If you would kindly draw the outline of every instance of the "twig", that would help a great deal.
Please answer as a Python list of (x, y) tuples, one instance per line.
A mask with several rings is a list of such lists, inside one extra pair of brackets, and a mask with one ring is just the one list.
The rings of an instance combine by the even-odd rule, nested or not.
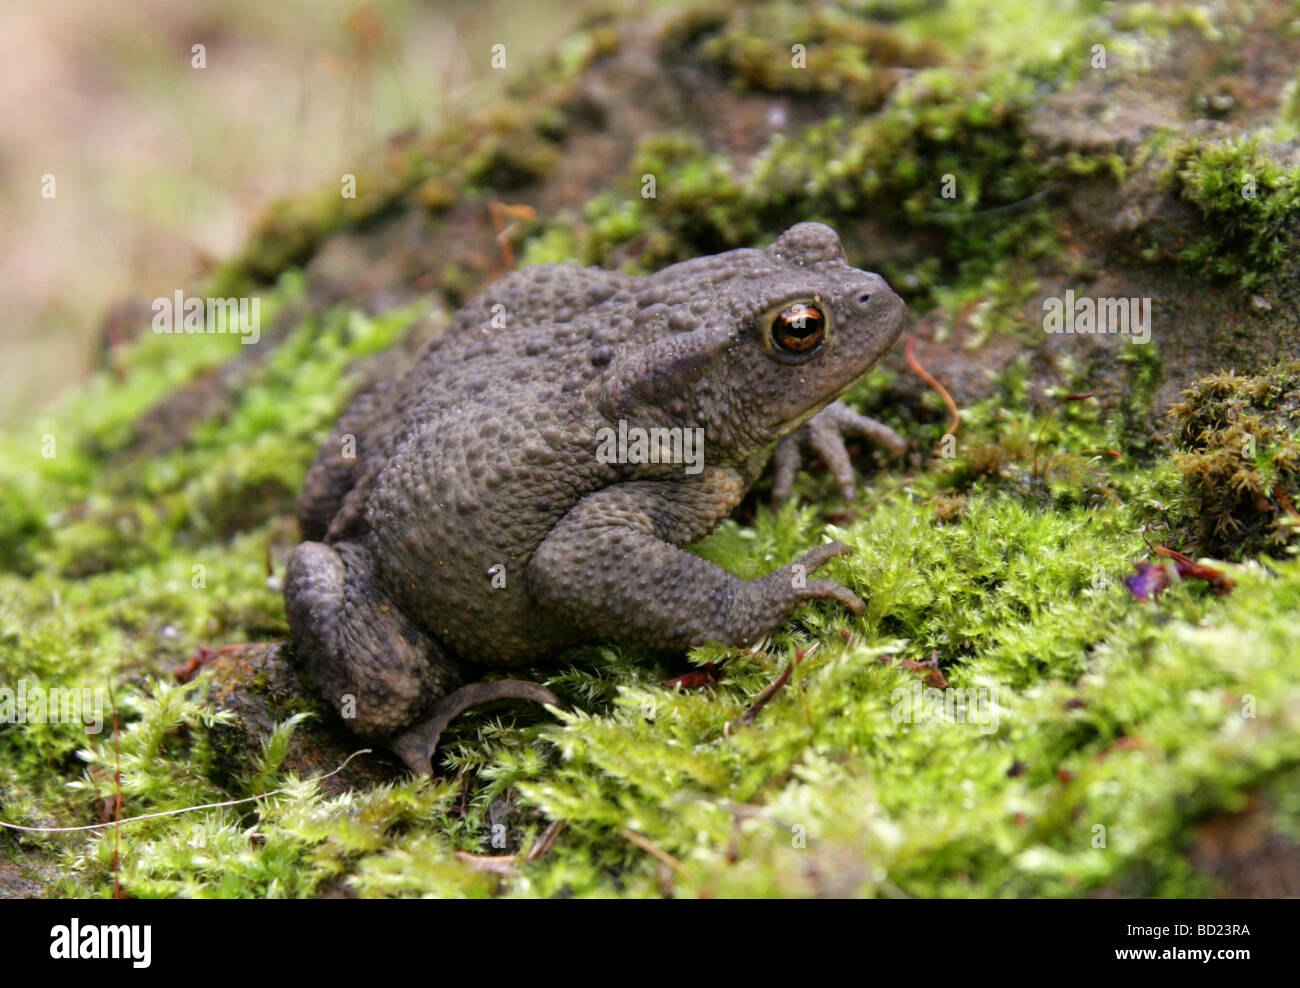
[(177, 682), (183, 684), (189, 683), (201, 668), (223, 655), (242, 650), (265, 646), (273, 643), (267, 642), (246, 642), (229, 644), (216, 649), (203, 645), (197, 646), (195, 653), (188, 659), (173, 670), (173, 674)]
[(517, 228), (516, 224), (505, 226), (505, 219), (525, 220), (535, 217), (535, 208), (524, 204), (506, 204), (494, 200), (489, 205), (490, 216), (496, 232), (496, 237), (502, 253), (502, 260), (507, 271), (513, 271), (515, 267), (515, 259), (509, 240)]
[(920, 215), (930, 219), (958, 221), (962, 222), (984, 216), (998, 215), (1020, 209), (1048, 195), (1060, 186), (1061, 182), (1053, 182), (1044, 188), (1021, 199), (1010, 203), (964, 213), (954, 210), (934, 212), (922, 212)]
[(508, 877), (516, 875), (520, 864), (533, 862), (546, 853), (566, 824), (565, 820), (561, 819), (550, 822), (525, 858), (521, 860), (519, 855), (480, 855), (464, 851), (455, 852), (456, 857), (476, 870)]
[(817, 642), (807, 650), (797, 649), (794, 658), (778, 677), (767, 687), (762, 690), (748, 710), (733, 722), (739, 726), (746, 726), (753, 723), (758, 713), (789, 680), (795, 667), (801, 664), (807, 654), (816, 648)]
[(794, 668), (794, 662), (790, 662), (773, 683), (768, 686), (761, 692), (747, 711), (740, 717), (736, 719), (735, 724), (742, 726), (752, 724), (758, 713), (788, 681)]
[(527, 862), (535, 861), (548, 851), (567, 823), (563, 818), (551, 822), (544, 831), (537, 842), (530, 851), (526, 858)]
[(470, 852), (456, 851), (454, 856), (476, 870), (507, 877), (517, 874), (517, 864), (518, 860), (516, 855), (477, 855)]
[(649, 853), (665, 865), (680, 873), (686, 873), (686, 867), (677, 859), (667, 852), (661, 849), (647, 838), (626, 828), (620, 828), (620, 834), (632, 843)]
[(939, 393), (952, 416), (952, 422), (948, 430), (948, 434), (956, 434), (960, 424), (960, 413), (951, 395), (944, 386), (923, 367), (914, 355), (914, 346), (917, 338), (909, 336), (904, 347), (904, 357), (909, 367), (928, 384)]

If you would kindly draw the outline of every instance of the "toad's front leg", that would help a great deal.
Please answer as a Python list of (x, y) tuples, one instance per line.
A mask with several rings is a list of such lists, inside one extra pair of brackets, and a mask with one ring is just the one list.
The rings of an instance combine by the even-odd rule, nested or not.
[(903, 456), (908, 450), (907, 441), (881, 422), (858, 413), (842, 402), (834, 402), (793, 432), (783, 438), (776, 449), (773, 461), (774, 478), (772, 494), (772, 502), (778, 506), (790, 497), (801, 460), (801, 446), (808, 445), (821, 455), (831, 470), (845, 502), (851, 502), (857, 493), (853, 468), (845, 442), (844, 435), (857, 435), (884, 447), (897, 456)]
[(807, 599), (836, 599), (858, 614), (866, 608), (849, 589), (831, 581), (805, 578), (828, 560), (852, 551), (841, 543), (822, 544), (791, 564), (755, 580), (742, 580), (722, 568), (677, 548), (707, 533), (743, 493), (738, 480), (731, 486), (706, 473), (701, 480), (628, 482), (588, 494), (554, 527), (532, 556), (528, 570), (529, 589), (540, 602), (564, 614), (587, 633), (659, 647), (688, 648), (710, 640), (736, 646), (747, 646), (777, 628)]

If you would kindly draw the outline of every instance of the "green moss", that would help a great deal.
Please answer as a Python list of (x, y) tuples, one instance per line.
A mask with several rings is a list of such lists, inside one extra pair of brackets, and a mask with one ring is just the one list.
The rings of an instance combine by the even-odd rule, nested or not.
[(428, 179), (415, 189), (414, 194), (415, 200), (431, 212), (440, 212), (449, 208), (456, 200), (456, 190), (443, 178), (434, 176)]
[(1289, 138), (1294, 139), (1300, 128), (1300, 73), (1285, 86), (1279, 101), (1279, 113), (1280, 129), (1284, 130)]
[(1176, 426), (1175, 440), (1181, 451), (1175, 460), (1183, 479), (1183, 496), (1173, 512), (1173, 521), (1183, 526), (1201, 553), (1232, 558), (1266, 552), (1276, 553), (1295, 540), (1300, 527), (1296, 505), (1300, 498), (1300, 363), (1290, 362), (1253, 375), (1219, 374), (1198, 381), (1169, 412)]
[(1300, 219), (1300, 167), (1287, 170), (1262, 151), (1256, 139), (1242, 139), (1213, 143), (1185, 142), (1173, 154), (1169, 180), (1174, 191), (1197, 208), (1205, 222), (1205, 234), (1178, 254), (1179, 260), (1212, 276), (1237, 279), (1243, 287), (1250, 287), (1293, 256), (1297, 243), (1297, 223)]
[[(1287, 617), (1300, 602), (1300, 563), (1238, 569), (1235, 594), (1219, 599), (1187, 584), (1166, 594), (1159, 609), (1133, 601), (1119, 583), (1131, 559), (1144, 551), (1129, 507), (1044, 512), (1006, 496), (973, 495), (959, 521), (936, 527), (927, 506), (897, 493), (849, 526), (828, 531), (858, 549), (830, 573), (865, 594), (869, 613), (856, 620), (825, 606), (810, 609), (756, 654), (701, 648), (695, 661), (724, 661), (724, 680), (715, 691), (678, 692), (658, 685), (667, 670), (632, 649), (581, 649), (548, 680), (569, 710), (557, 724), (538, 714), (510, 722), (473, 715), (455, 724), (446, 741), (447, 768), (468, 782), (409, 783), (331, 799), (276, 772), (291, 724), (269, 742), (261, 765), (250, 765), (245, 791), (290, 790), (258, 804), (130, 825), (123, 833), (122, 881), (131, 895), (308, 895), (338, 881), (364, 895), (654, 895), (668, 882), (678, 894), (1064, 895), (1115, 887), (1129, 894), (1200, 894), (1209, 890), (1179, 856), (1197, 814), (1238, 807), (1242, 788), (1266, 786), (1300, 759), (1293, 720), (1300, 674), (1297, 629)], [(185, 688), (146, 683), (121, 689), (123, 785), (129, 812), (159, 811), (223, 798), (206, 780), (205, 713)], [(811, 509), (788, 505), (780, 514), (761, 510), (752, 529), (728, 522), (698, 549), (743, 575), (756, 575), (806, 545), (824, 528)], [(936, 654), (954, 688), (986, 690), (997, 723), (898, 718), (918, 679), (896, 662)], [(477, 873), (455, 852), (498, 853), (529, 848), (552, 818), (568, 821), (554, 848), (511, 879)], [(106, 891), (111, 884), (112, 838), (67, 841), (68, 889)], [(115, 754), (103, 740), (89, 747), (86, 781), (66, 789), (75, 817), (103, 794)], [(805, 656), (794, 677), (748, 728), (735, 723), (757, 693), (799, 648)], [(636, 833), (683, 864), (670, 878), (625, 832)], [(52, 805), (31, 799), (6, 803), (9, 818)], [(26, 761), (45, 746), (27, 734), (20, 747)], [(491, 846), (494, 822), (505, 821), (506, 847)], [(1240, 716), (1246, 695), (1256, 698), (1255, 718)], [(1106, 827), (1106, 847), (1095, 847), (1095, 826)]]
[[(839, 117), (807, 127), (794, 139), (778, 134), (743, 171), (726, 155), (708, 153), (699, 138), (675, 131), (646, 137), (620, 182), (620, 191), (598, 195), (587, 204), (580, 230), (546, 228), (524, 245), (523, 264), (541, 263), (575, 256), (587, 263), (608, 263), (634, 245), (637, 272), (690, 257), (746, 245), (799, 219), (820, 219), (837, 224), (852, 247), (855, 234), (852, 216), (869, 215), (874, 223), (933, 236), (934, 251), (927, 262), (894, 271), (885, 263), (882, 272), (924, 308), (937, 288), (993, 298), (998, 312), (1014, 312), (1031, 286), (1016, 271), (1055, 247), (1050, 214), (1039, 195), (1051, 184), (1051, 171), (1027, 149), (1025, 129), (1035, 82), (1012, 72), (979, 79), (937, 69), (920, 73), (880, 113), (851, 124)], [(944, 198), (945, 176), (950, 176), (955, 198)]]
[(1188, 4), (1166, 5), (1149, 2), (1139, 2), (1118, 7), (1115, 14), (1116, 28), (1126, 31), (1138, 31), (1157, 37), (1166, 37), (1175, 29), (1186, 26), (1193, 27), (1209, 41), (1220, 41), (1224, 37), (1221, 28), (1215, 23), (1213, 9), (1208, 5)]
[(1122, 413), (1122, 427), (1118, 437), (1121, 446), (1136, 455), (1152, 456), (1161, 444), (1159, 437), (1161, 430), (1155, 410), (1155, 392), (1164, 378), (1159, 349), (1152, 341), (1145, 345), (1124, 347), (1118, 359), (1127, 372), (1123, 375), (1123, 392), (1118, 403)]
[[(443, 769), (453, 777), (433, 787), (414, 782), (329, 799), (277, 770), (293, 725), (286, 722), (239, 783), (222, 790), (211, 781), (210, 715), (192, 690), (155, 679), (195, 647), (283, 632), (280, 598), (263, 584), (265, 544), (279, 523), (267, 517), (242, 537), (186, 524), (189, 549), (152, 536), (158, 517), (143, 520), (140, 548), (72, 581), (59, 576), (46, 549), (30, 577), (1, 576), (0, 670), (5, 681), (114, 685), (118, 700), (126, 813), (156, 812), (283, 788), (265, 801), (124, 826), (120, 880), (132, 896), (309, 895), (340, 887), (365, 895), (658, 895), (668, 886), (677, 894), (1069, 895), (1112, 889), (1130, 894), (1181, 895), (1212, 891), (1181, 857), (1199, 815), (1239, 807), (1244, 791), (1285, 787), (1296, 750), (1300, 643), (1291, 614), (1300, 599), (1300, 563), (1235, 569), (1236, 591), (1222, 599), (1188, 583), (1167, 592), (1158, 608), (1132, 600), (1120, 580), (1147, 550), (1140, 533), (1151, 501), (1174, 502), (1172, 465), (1107, 467), (1108, 498), (1067, 467), (1075, 451), (1111, 440), (1115, 426), (1090, 402), (1066, 402), (1050, 419), (990, 402), (968, 409), (958, 450), (970, 461), (962, 495), (936, 520), (959, 465), (938, 460), (907, 482), (883, 476), (860, 493), (859, 516), (829, 527), (809, 505), (759, 511), (751, 527), (728, 521), (696, 550), (742, 576), (758, 576), (829, 534), (858, 550), (827, 568), (869, 603), (861, 619), (824, 605), (808, 608), (755, 654), (703, 647), (692, 658), (722, 663), (723, 681), (714, 691), (672, 691), (660, 681), (677, 670), (633, 648), (576, 649), (547, 680), (568, 711), (559, 722), (530, 709), (508, 719), (469, 714), (447, 733)], [(341, 312), (292, 334), (226, 423), (196, 430), (195, 447), (117, 484), (147, 494), (168, 474), (179, 491), (213, 473), (212, 447), (228, 432), (243, 456), (259, 436), (289, 428), (257, 389), (294, 401), (336, 392), (350, 356), (385, 345), (413, 314), (378, 324)], [(110, 738), (58, 723), (0, 735), (0, 787), (6, 820), (93, 820), (111, 787), (115, 754)], [(895, 717), (919, 676), (897, 662), (935, 657), (954, 688), (987, 690), (998, 724)], [(112, 885), (112, 837), (24, 837), (22, 842), (61, 861), (64, 893), (106, 894)], [(1290, 375), (1206, 385), (1184, 428), (1212, 428), (1239, 408), (1285, 410), (1294, 403)], [(568, 821), (553, 849), (509, 878), (479, 872), (456, 854), (527, 851), (550, 819)], [(299, 470), (336, 409), (331, 397), (277, 447)], [(77, 531), (55, 524), (59, 546), (88, 545), (122, 529), (111, 513), (91, 514)], [(805, 656), (795, 675), (748, 727), (735, 722), (798, 649)], [(1038, 440), (1050, 499), (1033, 497), (1031, 451)], [(681, 862), (669, 876), (628, 832)], [(205, 588), (191, 585), (192, 561), (210, 565)], [(833, 496), (822, 481), (803, 477), (799, 490)], [(1023, 387), (1008, 379), (1005, 400), (1023, 401)], [(1240, 716), (1245, 696), (1257, 698), (1253, 720)], [(49, 485), (47, 509), (61, 510), (57, 484)], [(1106, 827), (1107, 847), (1094, 847), (1095, 826)], [(505, 847), (491, 845), (495, 825), (504, 826)]]
[[(540, 132), (535, 111), (522, 102), (503, 106), (483, 115), (479, 122), (485, 131), (467, 152), (464, 162), (465, 181), (472, 186), (504, 191), (510, 190), (544, 178), (559, 160), (555, 141)], [(542, 123), (543, 129), (553, 129), (554, 123), (548, 119)]]
[(939, 47), (930, 41), (911, 42), (889, 27), (834, 7), (819, 7), (811, 11), (801, 5), (785, 3), (744, 8), (700, 46), (699, 58), (723, 71), (737, 87), (803, 96), (832, 94), (857, 110), (875, 110), (889, 93), (900, 70), (937, 65), (942, 57)]
[(1114, 402), (1103, 403), (1104, 394), (1076, 400), (1067, 394), (1053, 396), (1037, 407), (1029, 406), (1023, 362), (1000, 376), (997, 397), (963, 408), (958, 434), (948, 438), (949, 419), (936, 395), (929, 399), (936, 415), (925, 423), (898, 424), (923, 448), (934, 451), (933, 471), (920, 487), (938, 500), (975, 494), (1011, 496), (1047, 510), (1067, 510), (1078, 507), (1106, 508), (1142, 495), (1155, 477), (1135, 469), (1155, 448), (1148, 433), (1140, 433), (1137, 443), (1128, 442), (1132, 427), (1125, 414), (1116, 414)]
[[(618, 52), (622, 46), (622, 39), (616, 27), (606, 17), (600, 16), (591, 20), (585, 29), (573, 35), (561, 45), (554, 58), (553, 63), (560, 79), (571, 79), (600, 59)], [(527, 98), (536, 90), (539, 73), (531, 73), (513, 87), (516, 94)]]

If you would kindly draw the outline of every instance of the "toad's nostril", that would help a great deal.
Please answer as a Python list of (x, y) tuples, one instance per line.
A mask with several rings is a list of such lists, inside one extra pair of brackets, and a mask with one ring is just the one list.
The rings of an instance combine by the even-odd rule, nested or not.
[(859, 306), (865, 306), (870, 300), (872, 296), (870, 292), (864, 292), (859, 296), (857, 301)]

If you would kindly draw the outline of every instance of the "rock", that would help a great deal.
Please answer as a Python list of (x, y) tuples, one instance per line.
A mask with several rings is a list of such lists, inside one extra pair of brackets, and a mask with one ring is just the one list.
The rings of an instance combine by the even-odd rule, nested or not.
[[(291, 646), (285, 641), (258, 645), (221, 654), (209, 664), (208, 697), (216, 710), (233, 713), (233, 723), (212, 726), (209, 737), (215, 756), (212, 779), (235, 792), (240, 790), (239, 780), (246, 776), (261, 754), (263, 744), (278, 724), (303, 711), (314, 715), (296, 727), (282, 770), (304, 778), (322, 776), (335, 770), (355, 752), (368, 747), (347, 731), (334, 712), (319, 702), (293, 666)], [(354, 789), (365, 789), (406, 778), (406, 771), (399, 761), (381, 750), (351, 760), (345, 769), (320, 783), (323, 792), (332, 795)]]

